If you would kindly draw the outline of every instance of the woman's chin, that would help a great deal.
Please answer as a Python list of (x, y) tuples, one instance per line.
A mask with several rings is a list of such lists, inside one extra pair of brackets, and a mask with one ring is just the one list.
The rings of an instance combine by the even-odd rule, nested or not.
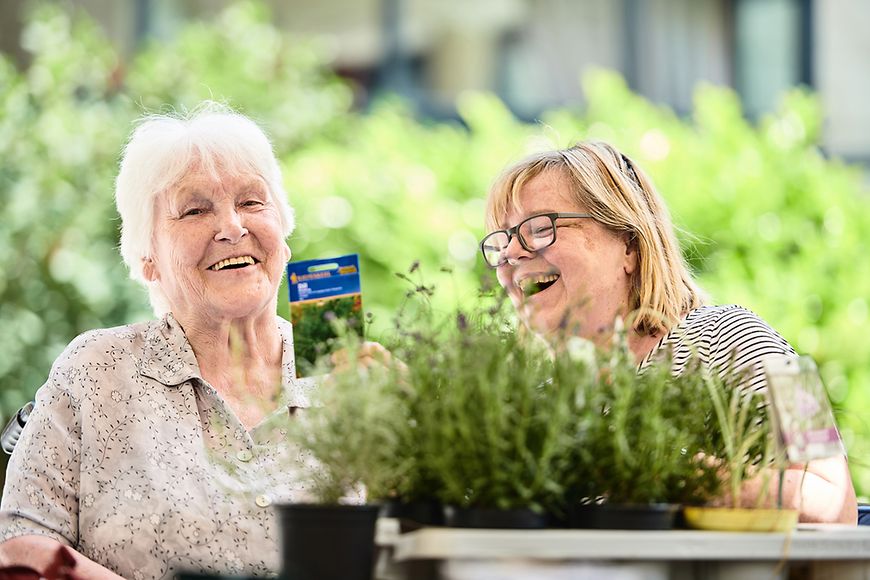
[(247, 296), (241, 295), (213, 301), (206, 310), (208, 311), (208, 315), (217, 319), (229, 320), (250, 319), (257, 318), (268, 313), (275, 314), (275, 303), (274, 299), (258, 296)]
[(564, 332), (564, 327), (561, 323), (565, 318), (557, 313), (539, 310), (529, 313), (525, 318), (526, 325), (534, 332), (546, 338), (556, 338)]
[(530, 330), (543, 337), (552, 340), (566, 339), (575, 336), (579, 336), (591, 339), (590, 333), (585, 332), (584, 323), (571, 316), (563, 310), (553, 311), (542, 311), (534, 312), (523, 318), (526, 325)]

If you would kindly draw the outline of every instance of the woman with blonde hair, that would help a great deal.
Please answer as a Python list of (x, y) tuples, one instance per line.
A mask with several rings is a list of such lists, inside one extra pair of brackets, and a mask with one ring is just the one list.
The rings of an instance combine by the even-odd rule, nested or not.
[[(602, 345), (608, 342), (617, 319), (629, 320), (627, 341), (641, 371), (660, 357), (671, 356), (673, 373), (680, 374), (692, 356), (714, 373), (738, 373), (742, 378), (741, 387), (755, 391), (767, 388), (762, 362), (766, 357), (796, 355), (793, 347), (757, 315), (737, 305), (711, 306), (695, 282), (681, 253), (667, 207), (647, 175), (631, 159), (604, 142), (581, 142), (569, 148), (535, 154), (508, 168), (492, 185), (486, 207), (486, 235), (480, 245), (485, 261), (493, 269), (524, 324), (534, 332), (551, 341), (577, 335)], [(856, 500), (845, 456), (811, 461), (801, 483), (805, 465), (790, 465), (783, 482), (786, 502), (801, 511), (802, 521), (855, 523)], [(748, 503), (761, 493), (760, 482), (750, 482), (742, 497)]]

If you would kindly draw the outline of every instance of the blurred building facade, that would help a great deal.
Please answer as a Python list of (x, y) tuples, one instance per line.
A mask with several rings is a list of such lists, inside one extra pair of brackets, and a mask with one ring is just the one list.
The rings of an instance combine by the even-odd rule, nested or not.
[[(682, 114), (690, 112), (693, 88), (701, 81), (733, 87), (740, 94), (746, 114), (754, 119), (775, 108), (783, 91), (797, 85), (807, 85), (819, 93), (825, 114), (823, 147), (831, 154), (870, 165), (870, 34), (870, 3), (866, 0), (473, 0), (267, 0), (277, 25), (293, 33), (322, 36), (332, 49), (335, 70), (358, 84), (361, 107), (377, 92), (395, 90), (415, 102), (423, 115), (452, 117), (455, 98), (466, 89), (495, 91), (521, 118), (532, 119), (541, 111), (552, 106), (583, 104), (579, 78), (588, 67), (606, 67), (620, 71), (635, 91)], [(211, 17), (233, 0), (68, 0), (97, 19), (120, 50), (129, 54), (144, 38), (171, 36), (185, 21)], [(0, 7), (0, 50), (16, 52), (21, 13), (28, 0), (5, 0)]]

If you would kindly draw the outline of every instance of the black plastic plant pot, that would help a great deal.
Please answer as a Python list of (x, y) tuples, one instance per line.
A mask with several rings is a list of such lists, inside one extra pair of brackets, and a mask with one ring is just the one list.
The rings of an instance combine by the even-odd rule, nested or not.
[(445, 508), (445, 520), (447, 526), (461, 528), (515, 529), (541, 529), (549, 527), (549, 517), (545, 514), (541, 514), (529, 509), (521, 509), (505, 510), (485, 508), (460, 508), (449, 506)]
[(375, 530), (379, 509), (377, 505), (348, 506), (344, 505), (289, 504), (278, 506), (281, 529), (282, 579), (287, 580), (368, 580), (372, 578)]
[(407, 533), (428, 526), (441, 526), (445, 525), (444, 508), (440, 502), (434, 501), (403, 502), (398, 500), (391, 500), (384, 503), (380, 513), (381, 517), (394, 518), (398, 520), (401, 533)]
[(663, 530), (673, 529), (680, 506), (675, 504), (595, 504), (574, 506), (568, 510), (568, 527), (572, 528), (593, 529)]

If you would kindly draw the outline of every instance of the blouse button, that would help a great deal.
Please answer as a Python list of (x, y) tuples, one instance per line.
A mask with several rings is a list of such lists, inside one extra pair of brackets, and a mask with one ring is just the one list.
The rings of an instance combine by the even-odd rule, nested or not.
[(263, 508), (267, 507), (271, 505), (271, 501), (268, 496), (264, 495), (258, 495), (255, 499), (256, 506)]
[(252, 452), (248, 449), (242, 449), (237, 454), (237, 459), (243, 462), (247, 462), (251, 460), (253, 456)]

